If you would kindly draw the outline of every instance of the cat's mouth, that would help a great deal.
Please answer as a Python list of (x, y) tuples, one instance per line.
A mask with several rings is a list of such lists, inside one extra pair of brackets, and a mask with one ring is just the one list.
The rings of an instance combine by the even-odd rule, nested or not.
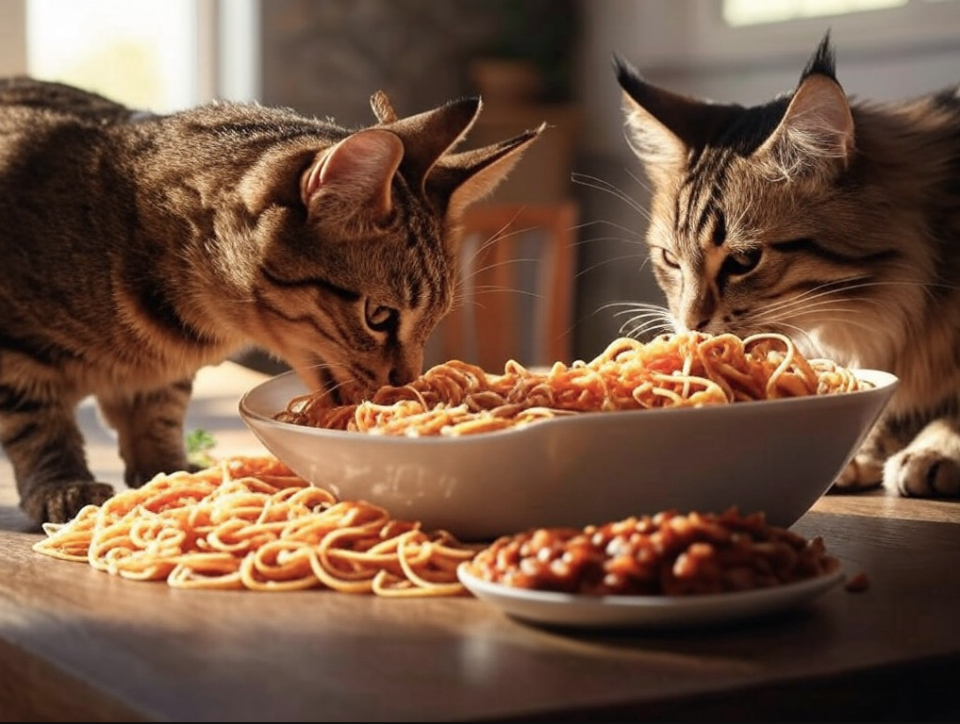
[(329, 367), (321, 362), (314, 368), (319, 379), (319, 388), (325, 390), (327, 399), (334, 405), (338, 406), (358, 403), (365, 397), (363, 388), (351, 379), (339, 380)]
[(301, 378), (310, 389), (318, 392), (322, 391), (324, 403), (330, 407), (347, 404), (348, 391), (344, 389), (346, 385), (338, 380), (331, 370), (329, 365), (322, 359), (314, 355), (304, 356), (294, 367)]
[(322, 393), (323, 404), (330, 407), (356, 404), (370, 397), (376, 391), (370, 385), (353, 377), (345, 365), (329, 361), (313, 352), (301, 352), (292, 365), (309, 389)]

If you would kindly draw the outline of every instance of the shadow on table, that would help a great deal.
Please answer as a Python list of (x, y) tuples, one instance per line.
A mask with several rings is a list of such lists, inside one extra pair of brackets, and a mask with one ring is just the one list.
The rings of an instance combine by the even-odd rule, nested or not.
[(22, 533), (37, 533), (42, 532), (40, 527), (32, 523), (26, 515), (16, 505), (0, 505), (0, 531), (4, 531)]

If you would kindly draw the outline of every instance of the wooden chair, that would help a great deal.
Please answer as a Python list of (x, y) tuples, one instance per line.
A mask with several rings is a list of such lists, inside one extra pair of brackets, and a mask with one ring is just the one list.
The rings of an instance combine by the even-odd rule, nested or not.
[(475, 363), (490, 372), (500, 372), (506, 360), (513, 359), (527, 366), (550, 366), (554, 361), (572, 362), (572, 330), (577, 206), (572, 200), (553, 203), (496, 203), (478, 204), (468, 209), (464, 222), (465, 230), (462, 247), (460, 277), (454, 310), (441, 323), (428, 344), (426, 366), (454, 359)]

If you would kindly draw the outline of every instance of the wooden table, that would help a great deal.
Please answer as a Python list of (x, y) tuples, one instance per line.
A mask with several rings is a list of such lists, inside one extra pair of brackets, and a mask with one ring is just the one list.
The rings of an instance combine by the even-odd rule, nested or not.
[[(0, 720), (337, 721), (618, 720), (956, 720), (960, 662), (960, 503), (898, 499), (880, 494), (826, 497), (794, 527), (806, 536), (821, 535), (849, 572), (867, 571), (872, 585), (862, 594), (834, 588), (803, 609), (762, 620), (698, 631), (575, 633), (522, 624), (474, 598), (392, 600), (315, 590), (295, 593), (211, 592), (176, 590), (159, 583), (130, 582), (31, 552), (37, 538), (16, 507), (9, 464), (0, 458)], [(263, 451), (235, 415), (239, 394), (261, 377), (230, 362), (201, 375), (189, 425), (205, 427), (218, 437), (217, 454)], [(109, 437), (98, 428), (91, 407), (81, 409), (95, 473), (116, 482), (121, 474)]]

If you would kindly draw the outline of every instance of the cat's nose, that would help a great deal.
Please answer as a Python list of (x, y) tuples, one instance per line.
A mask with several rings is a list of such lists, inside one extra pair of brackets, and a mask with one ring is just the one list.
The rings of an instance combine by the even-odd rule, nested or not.
[(692, 332), (703, 332), (710, 326), (712, 318), (710, 316), (696, 317), (691, 315), (686, 317), (683, 321), (682, 325), (677, 325), (678, 329), (688, 330)]
[(396, 354), (393, 359), (391, 367), (387, 377), (390, 385), (395, 386), (402, 386), (408, 384), (416, 379), (422, 373), (423, 357), (423, 353), (407, 348)]
[(388, 375), (389, 384), (393, 386), (403, 386), (415, 380), (420, 375), (420, 369), (418, 365), (402, 364), (398, 364), (391, 369)]

